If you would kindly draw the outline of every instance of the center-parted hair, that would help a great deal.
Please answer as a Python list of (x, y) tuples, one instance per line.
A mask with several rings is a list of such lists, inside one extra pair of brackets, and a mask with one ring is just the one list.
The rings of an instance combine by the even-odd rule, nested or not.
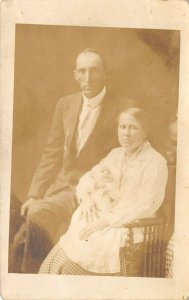
[(119, 115), (119, 119), (122, 114), (126, 114), (131, 116), (135, 118), (140, 124), (143, 128), (148, 138), (149, 137), (151, 136), (151, 126), (150, 117), (148, 113), (144, 110), (140, 108), (135, 107), (133, 108), (128, 108), (124, 110), (121, 111)]

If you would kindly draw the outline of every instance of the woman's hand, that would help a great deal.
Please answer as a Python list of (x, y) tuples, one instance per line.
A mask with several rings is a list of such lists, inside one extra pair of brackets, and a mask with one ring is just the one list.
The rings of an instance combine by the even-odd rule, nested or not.
[(85, 240), (89, 238), (91, 234), (96, 232), (97, 231), (103, 230), (105, 228), (109, 226), (109, 225), (108, 221), (103, 219), (104, 220), (98, 220), (89, 225), (83, 230), (82, 231), (80, 235), (80, 239), (83, 240)]
[(99, 218), (98, 213), (98, 211), (95, 205), (95, 204), (91, 198), (90, 195), (86, 195), (82, 201), (80, 205), (80, 214), (79, 218), (82, 219), (83, 219), (87, 222), (92, 222), (97, 219)]

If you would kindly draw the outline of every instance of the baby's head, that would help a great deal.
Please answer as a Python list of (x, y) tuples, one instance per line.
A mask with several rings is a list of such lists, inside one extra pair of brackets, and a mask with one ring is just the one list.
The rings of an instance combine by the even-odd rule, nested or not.
[(100, 180), (105, 179), (111, 175), (111, 173), (108, 167), (104, 166), (103, 165), (100, 169), (96, 169), (94, 168), (91, 172), (92, 176), (97, 180)]
[(106, 175), (104, 176), (109, 175), (111, 174), (109, 169), (106, 167), (105, 167), (101, 169), (101, 174)]

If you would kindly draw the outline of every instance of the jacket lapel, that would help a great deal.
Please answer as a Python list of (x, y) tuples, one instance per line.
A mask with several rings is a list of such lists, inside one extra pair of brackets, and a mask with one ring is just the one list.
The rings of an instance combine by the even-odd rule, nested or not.
[(73, 138), (76, 131), (76, 127), (78, 122), (79, 117), (82, 105), (82, 94), (79, 94), (77, 100), (78, 101), (73, 101), (72, 105), (71, 105), (69, 110), (68, 113), (68, 125), (66, 135), (67, 143), (67, 147), (69, 148)]

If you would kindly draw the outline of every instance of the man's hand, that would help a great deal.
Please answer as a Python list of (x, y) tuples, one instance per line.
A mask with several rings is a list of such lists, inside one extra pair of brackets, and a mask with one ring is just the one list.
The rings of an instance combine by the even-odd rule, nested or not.
[(85, 219), (86, 222), (91, 222), (97, 219), (98, 219), (98, 211), (95, 205), (95, 203), (91, 200), (90, 196), (86, 197), (84, 198), (86, 199), (83, 199), (80, 205), (80, 211), (81, 211), (80, 215), (80, 219)]
[(81, 233), (80, 238), (81, 240), (85, 240), (89, 238), (91, 234), (97, 231), (99, 231), (109, 226), (109, 223), (105, 220), (96, 220), (96, 221), (85, 228)]
[(33, 203), (35, 200), (36, 202), (36, 199), (32, 197), (30, 197), (21, 207), (21, 216), (26, 216), (29, 208)]

